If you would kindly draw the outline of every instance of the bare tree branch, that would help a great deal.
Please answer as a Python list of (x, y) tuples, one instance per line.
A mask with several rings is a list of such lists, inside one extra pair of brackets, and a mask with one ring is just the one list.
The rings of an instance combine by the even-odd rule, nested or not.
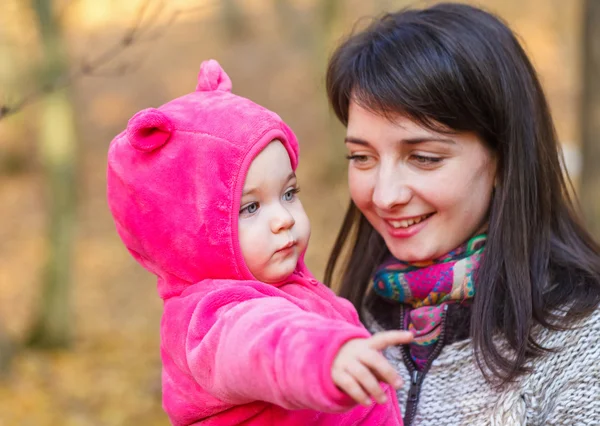
[[(59, 76), (54, 80), (37, 87), (17, 101), (11, 104), (0, 104), (0, 121), (8, 116), (16, 113), (46, 94), (68, 86), (84, 76), (111, 77), (121, 76), (140, 68), (141, 60), (134, 63), (124, 62), (109, 70), (104, 69), (111, 63), (134, 45), (154, 41), (165, 34), (169, 27), (173, 25), (182, 14), (200, 11), (206, 9), (211, 3), (196, 7), (183, 9), (176, 9), (170, 12), (166, 21), (161, 24), (159, 21), (165, 10), (165, 0), (143, 0), (130, 26), (118, 41), (92, 59), (82, 59), (79, 66), (66, 74)], [(73, 2), (69, 2), (61, 11), (62, 12)], [(157, 3), (156, 7), (150, 8), (153, 2)]]

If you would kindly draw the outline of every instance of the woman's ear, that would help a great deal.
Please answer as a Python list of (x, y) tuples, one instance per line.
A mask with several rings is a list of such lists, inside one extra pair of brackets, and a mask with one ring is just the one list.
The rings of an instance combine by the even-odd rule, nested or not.
[(158, 109), (153, 108), (149, 108), (138, 112), (129, 120), (126, 131), (127, 136), (130, 144), (138, 150), (145, 152), (151, 152), (163, 146), (169, 139), (173, 130), (172, 124), (168, 117)]

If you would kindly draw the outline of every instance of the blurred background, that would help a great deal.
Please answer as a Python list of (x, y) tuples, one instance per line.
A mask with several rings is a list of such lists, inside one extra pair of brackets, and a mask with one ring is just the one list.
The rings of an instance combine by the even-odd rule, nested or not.
[[(342, 141), (344, 132), (327, 106), (324, 87), (325, 62), (337, 42), (360, 18), (363, 27), (371, 17), (412, 4), (419, 7), (435, 3), (385, 0), (124, 0), (0, 0), (0, 425), (168, 425), (161, 407), (159, 337), (161, 302), (156, 293), (155, 279), (132, 260), (117, 237), (105, 200), (106, 151), (111, 140), (138, 110), (160, 104), (194, 90), (200, 61), (215, 57), (233, 80), (233, 91), (278, 112), (297, 132), (302, 151), (299, 175), (303, 202), (313, 223), (313, 236), (307, 257), (308, 265), (320, 278), (347, 203), (346, 166)], [(600, 0), (490, 0), (475, 3), (502, 16), (520, 36), (544, 84), (569, 169), (587, 221), (597, 238), (600, 234), (600, 86), (595, 77), (600, 71)]]

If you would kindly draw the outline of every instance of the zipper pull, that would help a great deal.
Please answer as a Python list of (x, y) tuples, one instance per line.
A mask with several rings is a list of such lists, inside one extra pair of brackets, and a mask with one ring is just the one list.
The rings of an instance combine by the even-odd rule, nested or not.
[(421, 374), (419, 371), (414, 371), (412, 374), (411, 380), (411, 384), (408, 396), (408, 400), (411, 401), (417, 401), (419, 397), (420, 392), (420, 388)]

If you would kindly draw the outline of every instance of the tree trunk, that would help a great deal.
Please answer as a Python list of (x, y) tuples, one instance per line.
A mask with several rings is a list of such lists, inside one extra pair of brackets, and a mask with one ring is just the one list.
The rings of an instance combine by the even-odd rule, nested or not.
[[(49, 211), (48, 218), (48, 244), (46, 264), (42, 283), (43, 287), (38, 310), (28, 341), (29, 345), (40, 347), (63, 347), (68, 345), (71, 339), (70, 320), (70, 293), (75, 212), (75, 166), (76, 138), (73, 107), (66, 89), (60, 89), (45, 96), (42, 101), (39, 131), (40, 158), (43, 165)], [(41, 78), (46, 82), (52, 81), (67, 72), (67, 57), (58, 22), (54, 13), (51, 0), (33, 0), (32, 4), (38, 21), (40, 37), (44, 45), (45, 61)]]
[(327, 151), (326, 155), (327, 167), (323, 167), (323, 174), (321, 178), (329, 182), (336, 182), (344, 175), (347, 162), (339, 150), (339, 143), (345, 137), (345, 130), (329, 106), (325, 91), (325, 76), (329, 57), (337, 46), (336, 39), (341, 36), (342, 14), (344, 6), (340, 0), (321, 0), (316, 7), (316, 20), (318, 26), (312, 29), (314, 42), (313, 72), (315, 83), (323, 89), (321, 102), (318, 103), (320, 110), (319, 115), (326, 118), (327, 127), (326, 140)]
[(2, 380), (8, 375), (13, 360), (18, 349), (15, 341), (7, 332), (2, 324), (0, 324), (0, 380)]
[(600, 108), (600, 0), (586, 0), (584, 4), (583, 76), (582, 107), (582, 166), (580, 195), (584, 216), (593, 235), (600, 242)]
[[(31, 152), (32, 147), (27, 129), (27, 118), (23, 115), (17, 115), (1, 121), (0, 130), (0, 175), (12, 175), (21, 173), (32, 167), (33, 162)], [(20, 57), (17, 57), (18, 49), (23, 46), (18, 46), (14, 34), (3, 33), (0, 29), (0, 106), (12, 96), (25, 92), (26, 85), (23, 80)], [(22, 13), (22, 8), (15, 8), (15, 13)]]
[(221, 13), (227, 38), (231, 41), (237, 41), (243, 38), (248, 32), (248, 28), (243, 11), (236, 0), (221, 0)]
[(273, 0), (274, 7), (278, 24), (278, 28), (281, 33), (286, 35), (286, 45), (289, 44), (289, 46), (295, 50), (300, 49), (310, 49), (311, 45), (311, 37), (307, 36), (307, 31), (313, 30), (312, 28), (308, 28), (304, 21), (305, 21), (293, 3), (289, 0)]

